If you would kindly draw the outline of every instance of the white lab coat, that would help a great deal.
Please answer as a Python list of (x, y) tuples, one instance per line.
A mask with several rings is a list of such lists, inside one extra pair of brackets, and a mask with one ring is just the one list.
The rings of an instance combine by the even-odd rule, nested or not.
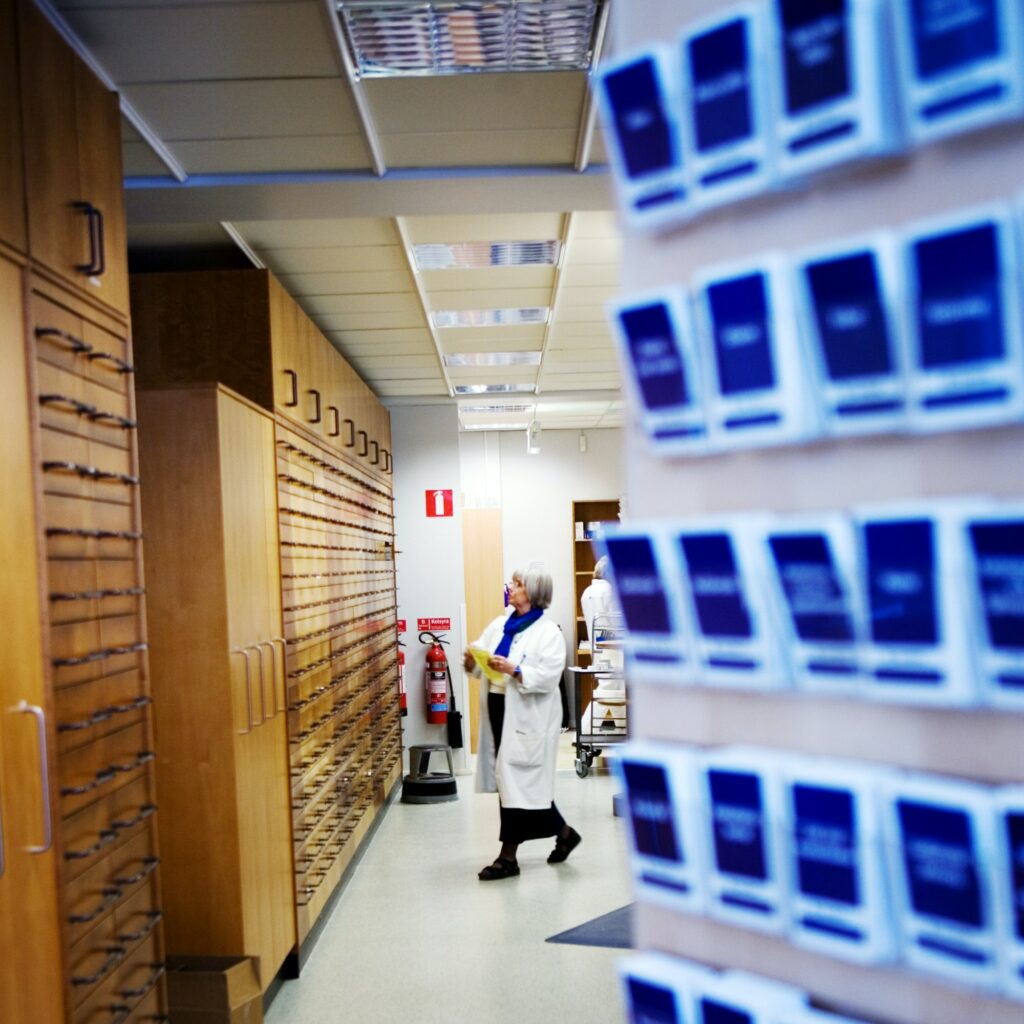
[(599, 625), (610, 625), (610, 617), (616, 614), (617, 610), (612, 585), (605, 579), (594, 579), (583, 592), (580, 599), (582, 613), (586, 624), (588, 637), (593, 646), (594, 632), (593, 626), (595, 618), (600, 618)]
[[(559, 685), (566, 662), (566, 648), (564, 638), (556, 623), (546, 614), (513, 638), (508, 659), (522, 668), (522, 682), (506, 676), (505, 707), (501, 746), (496, 759), (488, 711), (488, 681), (478, 666), (472, 672), (480, 679), (480, 724), (476, 779), (476, 792), (498, 792), (504, 807), (527, 809), (548, 809), (553, 802), (556, 764), (561, 721)], [(492, 621), (472, 645), (493, 652), (500, 642), (507, 613)]]

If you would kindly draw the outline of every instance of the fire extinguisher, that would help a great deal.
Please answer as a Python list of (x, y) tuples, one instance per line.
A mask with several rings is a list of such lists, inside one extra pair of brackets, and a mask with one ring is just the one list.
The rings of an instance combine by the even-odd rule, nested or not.
[(407, 698), (407, 694), (404, 676), (405, 657), (404, 650), (401, 649), (404, 645), (399, 642), (398, 659), (398, 684), (399, 698), (400, 716), (404, 717), (408, 715)]
[(426, 687), (426, 719), (429, 724), (443, 724), (447, 723), (448, 703), (448, 663), (442, 644), (447, 643), (431, 632), (421, 632), (418, 637), (421, 643), (433, 642), (426, 655), (425, 683)]

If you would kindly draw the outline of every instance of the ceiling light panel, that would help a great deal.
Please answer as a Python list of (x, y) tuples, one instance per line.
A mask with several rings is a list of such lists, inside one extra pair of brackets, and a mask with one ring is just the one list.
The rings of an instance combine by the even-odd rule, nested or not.
[(432, 314), (434, 326), (438, 328), (457, 328), (498, 326), (524, 324), (543, 324), (547, 322), (550, 310), (546, 307), (530, 307), (526, 308), (515, 308), (472, 310), (435, 310)]
[(385, 0), (342, 0), (336, 6), (359, 73), (364, 78), (492, 72), (586, 70), (591, 62), (595, 15), (601, 0), (410, 0), (405, 3)]
[(457, 385), (453, 388), (456, 394), (461, 395), (505, 393), (533, 393), (536, 385), (527, 383), (511, 384), (471, 384)]
[(445, 365), (451, 367), (479, 367), (525, 365), (539, 365), (541, 360), (541, 351), (519, 351), (517, 352), (486, 352), (446, 354), (444, 358)]
[(533, 403), (527, 404), (521, 403), (511, 404), (459, 405), (459, 412), (463, 415), (485, 415), (489, 414), (510, 415), (529, 412), (536, 407)]
[(557, 264), (560, 246), (557, 240), (540, 241), (486, 242), (462, 242), (451, 244), (428, 243), (415, 245), (414, 250), (417, 269), (421, 271), (456, 269), (476, 269), (490, 267), (535, 266), (552, 266)]

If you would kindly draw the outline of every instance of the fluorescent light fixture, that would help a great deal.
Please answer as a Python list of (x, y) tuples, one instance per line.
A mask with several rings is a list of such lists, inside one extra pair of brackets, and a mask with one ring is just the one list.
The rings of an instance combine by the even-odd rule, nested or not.
[(444, 354), (444, 364), (449, 367), (472, 367), (526, 365), (539, 365), (541, 360), (541, 351), (515, 351), (511, 352), (488, 352)]
[(554, 266), (558, 261), (560, 245), (558, 240), (543, 241), (429, 243), (413, 245), (416, 266), (418, 270), (472, 269), (514, 266)]
[(482, 310), (435, 310), (432, 314), (433, 325), (437, 328), (483, 327), (528, 324), (543, 324), (547, 322), (550, 310), (547, 306), (526, 308), (486, 309)]
[(462, 429), (466, 431), (475, 430), (479, 430), (498, 431), (521, 430), (524, 424), (521, 422), (484, 423), (470, 424), (463, 424)]
[(521, 403), (515, 404), (470, 405), (459, 405), (459, 414), (502, 414), (506, 415), (529, 412), (535, 408), (534, 404), (525, 404)]
[(591, 64), (597, 11), (603, 0), (406, 0), (338, 0), (336, 9), (361, 78), (497, 72), (587, 70)]
[(454, 390), (457, 395), (500, 393), (532, 393), (536, 390), (534, 384), (519, 383), (515, 384), (477, 384), (455, 385)]
[(527, 427), (527, 454), (539, 454), (541, 449), (540, 445), (541, 437), (541, 425), (534, 419)]

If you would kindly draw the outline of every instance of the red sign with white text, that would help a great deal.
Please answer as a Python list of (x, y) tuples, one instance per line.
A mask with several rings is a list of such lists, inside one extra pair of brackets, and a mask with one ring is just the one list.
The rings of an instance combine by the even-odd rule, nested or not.
[(407, 623), (405, 619), (396, 619), (397, 632), (401, 633), (405, 633), (407, 630)]
[(451, 622), (450, 618), (444, 618), (437, 617), (433, 618), (417, 618), (417, 631), (449, 631), (451, 628)]
[(429, 490), (425, 491), (426, 507), (426, 514), (427, 518), (438, 517), (453, 517), (453, 490)]

